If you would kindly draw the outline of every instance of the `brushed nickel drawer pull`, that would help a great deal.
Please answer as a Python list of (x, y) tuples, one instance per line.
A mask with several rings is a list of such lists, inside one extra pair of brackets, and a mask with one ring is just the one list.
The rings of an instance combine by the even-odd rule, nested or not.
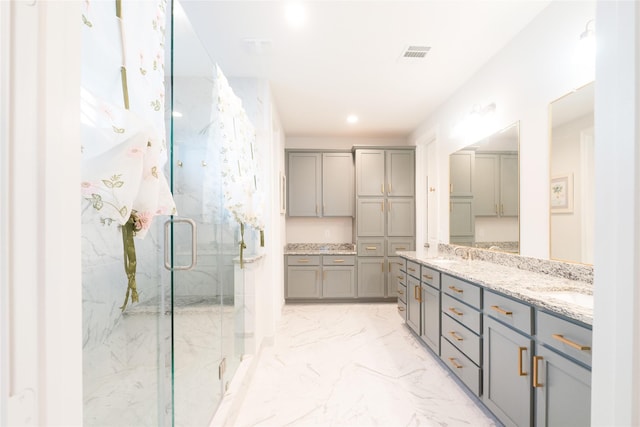
[(491, 309), (503, 315), (508, 316), (512, 316), (512, 311), (507, 311), (503, 309), (496, 305), (493, 305), (492, 307), (491, 305)]
[(449, 289), (450, 289), (455, 292), (459, 294), (461, 294), (465, 291), (464, 290), (454, 287), (456, 286), (451, 285), (450, 287), (449, 285)]
[(518, 367), (518, 372), (519, 376), (524, 376), (528, 375), (527, 372), (523, 372), (523, 351), (527, 351), (528, 347), (519, 347), (518, 350), (519, 354)]
[(448, 359), (453, 366), (457, 369), (462, 369), (463, 367), (463, 365), (459, 364), (456, 360), (456, 359), (452, 357), (448, 358)]
[(375, 246), (368, 246), (367, 245), (366, 250), (377, 250), (377, 247)]
[(428, 280), (433, 280), (433, 276), (427, 274), (423, 274), (423, 278), (424, 277)]
[(575, 349), (582, 351), (587, 351), (591, 350), (591, 346), (585, 346), (577, 343), (566, 338), (562, 335), (558, 334), (552, 334), (552, 337), (557, 340)]
[(461, 337), (454, 331), (450, 331), (449, 334), (457, 341), (463, 341), (463, 337)]
[(406, 250), (406, 247), (398, 247), (397, 246), (396, 251), (398, 250), (402, 250), (402, 251)]
[(421, 286), (419, 285), (415, 285), (415, 289), (417, 294), (417, 298), (415, 299), (419, 302), (422, 302), (422, 295)]
[(335, 263), (343, 263), (346, 261), (343, 259), (337, 259), (332, 261)]
[(544, 358), (541, 356), (534, 356), (533, 359), (533, 386), (534, 388), (538, 388), (543, 386), (543, 384), (539, 382), (539, 375), (538, 362)]
[(454, 307), (450, 307), (448, 310), (458, 316), (463, 316), (464, 314), (465, 313), (461, 312), (455, 308)]
[(416, 270), (414, 268), (408, 267), (408, 270), (412, 272), (415, 272)]

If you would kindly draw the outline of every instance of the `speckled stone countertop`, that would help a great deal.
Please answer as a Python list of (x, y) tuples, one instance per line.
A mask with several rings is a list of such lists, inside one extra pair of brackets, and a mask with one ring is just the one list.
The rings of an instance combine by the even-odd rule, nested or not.
[(535, 306), (554, 312), (590, 325), (593, 323), (593, 285), (587, 281), (578, 280), (491, 262), (480, 259), (470, 260), (448, 254), (441, 254), (437, 257), (429, 257), (426, 253), (413, 251), (398, 251), (397, 254), (402, 257), (480, 285), (486, 288), (511, 296)]
[(354, 243), (290, 243), (285, 246), (284, 251), (284, 255), (356, 255), (357, 253)]

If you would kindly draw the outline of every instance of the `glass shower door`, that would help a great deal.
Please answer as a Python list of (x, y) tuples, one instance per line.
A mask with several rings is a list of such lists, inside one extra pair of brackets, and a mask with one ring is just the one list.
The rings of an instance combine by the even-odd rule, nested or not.
[(173, 424), (177, 426), (208, 425), (221, 401), (228, 379), (232, 376), (243, 348), (236, 344), (234, 328), (234, 259), (237, 255), (239, 233), (237, 224), (224, 209), (222, 180), (220, 174), (220, 145), (210, 133), (212, 110), (217, 105), (213, 97), (214, 66), (191, 27), (178, 2), (173, 2), (171, 75), (167, 78), (170, 88), (166, 93), (171, 107), (170, 168), (172, 191), (179, 215), (167, 222), (167, 263), (171, 273), (172, 373)]

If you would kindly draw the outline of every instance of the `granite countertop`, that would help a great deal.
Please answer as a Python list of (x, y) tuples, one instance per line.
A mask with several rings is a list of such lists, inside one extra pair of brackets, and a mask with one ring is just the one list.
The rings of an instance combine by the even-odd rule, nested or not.
[(284, 255), (356, 255), (355, 244), (351, 243), (290, 243), (285, 246), (284, 251)]
[(593, 287), (591, 283), (503, 265), (481, 260), (467, 260), (460, 257), (447, 256), (429, 257), (425, 254), (413, 251), (400, 251), (396, 253), (402, 257), (476, 283), (486, 288), (511, 296), (535, 306), (554, 312), (590, 325), (593, 323)]

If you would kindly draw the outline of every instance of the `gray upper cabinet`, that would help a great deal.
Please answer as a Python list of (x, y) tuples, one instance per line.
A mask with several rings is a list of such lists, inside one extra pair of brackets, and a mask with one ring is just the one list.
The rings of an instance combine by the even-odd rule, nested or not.
[(474, 212), (475, 216), (518, 216), (518, 157), (517, 153), (500, 154), (496, 153), (476, 153), (473, 177)]
[(297, 152), (288, 154), (288, 216), (313, 217), (319, 216), (320, 212), (321, 197), (321, 155), (317, 153)]
[(288, 152), (288, 215), (295, 217), (354, 216), (354, 167), (352, 154), (347, 152)]
[(450, 156), (450, 197), (473, 197), (473, 181), (475, 162), (475, 156), (473, 151), (462, 150), (455, 153)]
[(387, 196), (396, 197), (414, 197), (414, 188), (415, 178), (414, 173), (415, 155), (414, 151), (404, 150), (388, 150), (386, 153), (386, 192)]
[(385, 151), (377, 149), (362, 149), (356, 151), (356, 170), (357, 176), (356, 183), (358, 196), (383, 196), (385, 193)]
[(322, 216), (341, 216), (345, 217), (354, 215), (354, 170), (353, 157), (351, 153), (322, 153)]

